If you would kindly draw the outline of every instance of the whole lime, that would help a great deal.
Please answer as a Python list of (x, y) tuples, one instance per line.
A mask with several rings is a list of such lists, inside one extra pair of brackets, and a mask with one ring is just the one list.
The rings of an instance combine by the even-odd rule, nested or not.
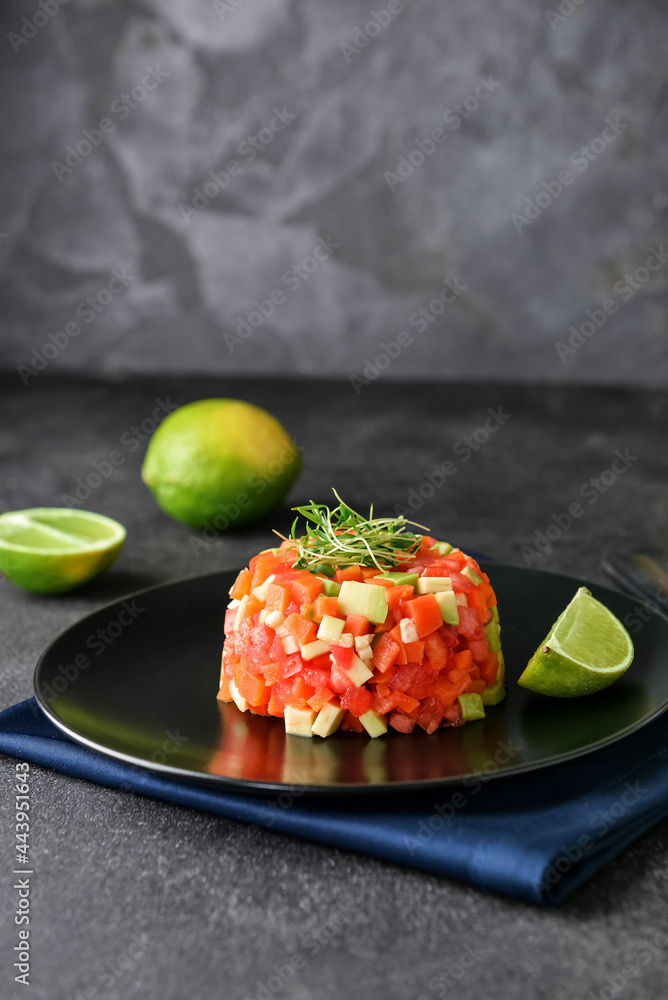
[(266, 514), (283, 500), (301, 469), (301, 453), (284, 427), (266, 410), (241, 400), (218, 398), (197, 401), (178, 408), (167, 417), (152, 435), (142, 468), (142, 478), (163, 510), (173, 518), (193, 528), (223, 530), (240, 526)]

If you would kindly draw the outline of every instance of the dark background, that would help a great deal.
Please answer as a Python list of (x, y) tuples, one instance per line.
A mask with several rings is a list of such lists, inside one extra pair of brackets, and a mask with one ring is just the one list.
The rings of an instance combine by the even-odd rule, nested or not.
[[(614, 290), (666, 236), (668, 118), (666, 74), (668, 12), (659, 0), (565, 0), (535, 4), (520, 0), (407, 0), (376, 37), (360, 35), (374, 8), (382, 21), (387, 4), (353, 0), (234, 0), (217, 8), (208, 0), (70, 0), (39, 28), (21, 22), (40, 10), (36, 1), (3, 3), (0, 37), (3, 154), (0, 190), (2, 281), (2, 364), (15, 369), (77, 317), (77, 305), (108, 286), (112, 269), (124, 265), (134, 279), (48, 365), (49, 372), (271, 372), (348, 377), (405, 328), (416, 337), (384, 376), (566, 380), (664, 384), (668, 371), (666, 312), (668, 267), (659, 268), (624, 301)], [(581, 349), (562, 364), (554, 346), (610, 296), (620, 307)], [(248, 341), (231, 352), (222, 337), (278, 286), (287, 296)], [(392, 192), (384, 176), (439, 126), (448, 138)], [(281, 283), (281, 274), (311, 254), (319, 236), (341, 244), (295, 291)], [(411, 312), (430, 303), (446, 278), (467, 287), (424, 330), (406, 325)], [(267, 126), (275, 107), (296, 116), (250, 162), (237, 147)], [(198, 214), (184, 214), (198, 188), (235, 157), (240, 169)], [(52, 167), (106, 116), (114, 127), (69, 173)], [(481, 77), (493, 81), (493, 91), (457, 128), (454, 105), (473, 98)], [(121, 97), (141, 85), (148, 67), (160, 67), (165, 79), (130, 108)], [(519, 232), (511, 219), (542, 191), (543, 211)], [(545, 190), (568, 168), (574, 180), (552, 202)], [(596, 142), (609, 116), (620, 125), (609, 143)], [(576, 152), (594, 142), (592, 160)]]
[[(659, 1), (408, 0), (376, 36), (370, 10), (386, 21), (386, 0), (208, 0), (15, 0), (7, 0), (0, 19), (0, 510), (59, 505), (119, 449), (123, 462), (92, 490), (84, 506), (120, 519), (129, 538), (113, 570), (70, 594), (39, 598), (0, 580), (0, 685), (2, 708), (30, 696), (35, 662), (53, 637), (89, 612), (142, 587), (242, 564), (267, 544), (272, 526), (288, 527), (294, 503), (330, 499), (333, 485), (354, 506), (392, 514), (500, 408), (510, 417), (415, 512), (435, 535), (508, 563), (534, 566), (606, 584), (600, 557), (607, 548), (668, 547), (665, 444), (668, 433), (667, 264), (638, 272), (666, 237), (668, 9)], [(665, 985), (668, 822), (657, 824), (555, 910), (542, 910), (449, 880), (114, 790), (33, 766), (31, 771), (34, 943), (31, 995), (39, 1000), (244, 1000), (315, 936), (325, 941), (301, 973), (273, 995), (286, 1000), (435, 1000), (434, 978), (452, 969), (473, 940), (483, 953), (448, 998), (558, 1000), (661, 997)], [(191, 531), (162, 514), (139, 476), (158, 401), (176, 406), (216, 394), (244, 398), (275, 413), (304, 450), (304, 471), (281, 507), (263, 520), (193, 548)], [(0, 759), (0, 997), (26, 995), (12, 979), (13, 758)], [(622, 450), (634, 461), (543, 554), (535, 542)], [(285, 297), (241, 344), (229, 336), (275, 288)], [(239, 171), (210, 196), (193, 193), (236, 158)], [(77, 164), (76, 147), (107, 118), (110, 128)], [(445, 138), (420, 165), (416, 144), (441, 127)], [(561, 360), (556, 348), (585, 322), (582, 346)], [(309, 272), (317, 240), (341, 245)], [(364, 361), (384, 363), (383, 342), (398, 356), (379, 372)], [(249, 136), (271, 138), (250, 162)], [(267, 135), (276, 110), (296, 117)], [(468, 101), (469, 117), (454, 129), (456, 105)], [(440, 310), (445, 279), (458, 293)], [(475, 108), (481, 77), (493, 92)], [(404, 182), (385, 178), (403, 163)], [(367, 371), (368, 387), (348, 380)], [(140, 432), (141, 448), (123, 444)], [(573, 180), (558, 193), (564, 169)]]

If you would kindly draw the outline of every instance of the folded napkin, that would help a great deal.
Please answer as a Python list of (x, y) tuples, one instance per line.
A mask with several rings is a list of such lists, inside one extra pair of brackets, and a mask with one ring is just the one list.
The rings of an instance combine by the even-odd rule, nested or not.
[(668, 741), (664, 716), (620, 742), (573, 761), (537, 772), (494, 780), (470, 779), (460, 786), (410, 795), (306, 800), (285, 792), (274, 797), (239, 794), (170, 779), (99, 754), (74, 742), (52, 725), (32, 698), (0, 712), (0, 752), (80, 778), (343, 848), (354, 850), (540, 904), (557, 904), (645, 831), (668, 814)]

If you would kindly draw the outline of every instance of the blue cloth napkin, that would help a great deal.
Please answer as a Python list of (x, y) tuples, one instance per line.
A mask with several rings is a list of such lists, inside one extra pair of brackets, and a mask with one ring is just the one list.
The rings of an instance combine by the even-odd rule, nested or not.
[(533, 773), (495, 780), (471, 779), (460, 787), (409, 796), (347, 800), (305, 800), (285, 792), (275, 797), (237, 794), (168, 779), (97, 753), (74, 742), (52, 725), (32, 698), (0, 712), (0, 752), (83, 779), (292, 834), (337, 847), (354, 850), (540, 904), (557, 904), (644, 832), (668, 814), (668, 744), (665, 715), (620, 742), (572, 762)]

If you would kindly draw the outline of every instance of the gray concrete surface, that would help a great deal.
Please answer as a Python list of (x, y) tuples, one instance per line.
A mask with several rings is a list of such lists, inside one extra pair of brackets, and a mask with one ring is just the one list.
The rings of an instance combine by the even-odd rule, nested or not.
[[(299, 1000), (462, 998), (510, 1000), (601, 1000), (663, 996), (666, 978), (666, 888), (668, 884), (668, 823), (663, 822), (639, 840), (556, 911), (545, 911), (417, 872), (93, 785), (32, 767), (33, 959), (30, 996), (38, 1000), (156, 1000), (272, 998)], [(638, 459), (536, 565), (603, 581), (598, 558), (606, 545), (635, 541), (667, 547), (665, 442), (668, 431), (668, 401), (664, 393), (504, 386), (392, 386), (379, 380), (358, 397), (347, 383), (277, 384), (259, 380), (84, 382), (40, 379), (24, 389), (15, 378), (0, 380), (0, 492), (3, 509), (56, 504), (114, 450), (122, 450), (125, 462), (86, 500), (86, 507), (117, 517), (128, 526), (128, 541), (113, 571), (82, 590), (59, 598), (38, 598), (0, 583), (0, 674), (2, 707), (30, 695), (33, 666), (42, 648), (64, 627), (104, 602), (142, 586), (196, 572), (237, 566), (266, 544), (270, 525), (288, 525), (288, 504), (263, 523), (219, 538), (195, 556), (187, 529), (163, 516), (138, 478), (144, 446), (130, 447), (160, 400), (176, 404), (228, 392), (266, 406), (286, 423), (304, 449), (305, 469), (288, 502), (325, 499), (331, 483), (355, 506), (373, 500), (389, 513), (443, 461), (455, 458), (459, 470), (418, 512), (435, 533), (507, 561), (523, 563), (521, 548), (574, 500), (585, 483), (609, 467), (617, 448)], [(6, 903), (13, 900), (13, 759), (0, 759), (0, 832), (3, 862), (0, 923), (0, 997), (24, 997), (26, 988), (12, 985), (11, 955), (17, 933)], [(483, 425), (489, 407), (508, 415), (503, 427), (464, 462), (461, 444)], [(473, 964), (465, 970), (459, 961), (473, 942), (481, 943)], [(297, 959), (300, 969), (289, 977), (285, 965)]]
[[(68, 0), (26, 2), (7, 0), (1, 14), (2, 155), (0, 164), (1, 364), (47, 364), (50, 371), (272, 373), (348, 376), (405, 330), (414, 338), (388, 369), (388, 378), (419, 376), (661, 383), (668, 378), (666, 261), (655, 256), (666, 236), (666, 8), (656, 0), (471, 1), (445, 4), (437, 0), (337, 0)], [(561, 361), (555, 345), (572, 337), (584, 346)], [(446, 279), (458, 289), (446, 305), (438, 296)], [(230, 340), (249, 323), (256, 328), (250, 340)], [(322, 239), (332, 251), (319, 262), (312, 255)]]

